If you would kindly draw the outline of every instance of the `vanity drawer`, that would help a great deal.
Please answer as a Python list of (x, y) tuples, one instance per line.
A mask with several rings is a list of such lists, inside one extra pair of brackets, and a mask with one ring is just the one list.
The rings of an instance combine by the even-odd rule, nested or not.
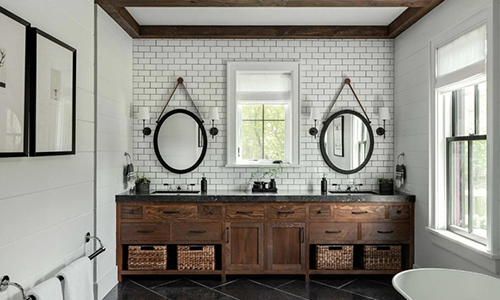
[(196, 219), (197, 215), (197, 207), (193, 205), (194, 206), (186, 206), (160, 205), (158, 206), (147, 206), (145, 209), (145, 215), (146, 219)]
[(389, 208), (389, 219), (409, 219), (410, 215), (410, 209), (408, 205), (399, 205), (401, 206), (395, 205), (390, 205)]
[(334, 204), (333, 207), (333, 215), (334, 219), (350, 219), (361, 220), (384, 219), (385, 217), (385, 205), (369, 205), (363, 204), (359, 205), (355, 204)]
[(267, 205), (267, 217), (270, 219), (305, 219), (306, 215), (306, 210), (304, 205)]
[(172, 223), (172, 240), (175, 241), (203, 242), (204, 241), (220, 241), (222, 238), (222, 227), (221, 223), (191, 223), (184, 222), (180, 223)]
[(309, 219), (314, 220), (330, 219), (331, 217), (331, 206), (329, 205), (313, 205), (309, 206)]
[(134, 244), (139, 243), (143, 244), (166, 243), (169, 239), (169, 223), (121, 223), (121, 244)]
[(223, 217), (222, 210), (222, 206), (206, 205), (201, 205), (199, 206), (198, 207), (198, 217), (201, 219), (220, 219)]
[(390, 241), (410, 241), (410, 223), (362, 223), (361, 227), (362, 235), (362, 239), (366, 241), (379, 241), (383, 242)]
[(358, 238), (358, 223), (310, 223), (310, 243), (334, 243), (338, 241), (356, 241)]
[(121, 218), (124, 219), (142, 219), (143, 215), (142, 206), (138, 205), (125, 205), (121, 206)]
[(227, 206), (226, 209), (226, 218), (229, 219), (263, 219), (264, 217), (264, 208), (263, 206), (251, 205), (240, 205), (236, 206)]

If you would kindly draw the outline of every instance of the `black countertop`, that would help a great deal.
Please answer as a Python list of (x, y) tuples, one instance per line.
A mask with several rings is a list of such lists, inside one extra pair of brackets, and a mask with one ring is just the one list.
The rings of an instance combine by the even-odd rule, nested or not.
[(205, 193), (191, 194), (173, 194), (157, 193), (153, 192), (149, 194), (137, 194), (134, 192), (126, 192), (116, 195), (116, 202), (226, 202), (299, 202), (415, 202), (416, 196), (396, 191), (395, 195), (382, 195), (371, 192), (346, 194), (342, 194), (322, 193), (318, 191), (280, 191), (277, 193), (256, 193), (237, 191), (209, 191)]

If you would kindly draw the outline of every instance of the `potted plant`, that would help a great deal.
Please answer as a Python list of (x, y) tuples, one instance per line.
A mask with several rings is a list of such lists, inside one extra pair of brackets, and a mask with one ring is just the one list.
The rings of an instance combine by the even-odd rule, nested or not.
[(143, 175), (142, 178), (140, 175), (136, 180), (136, 188), (135, 186), (136, 193), (149, 193), (151, 180), (147, 178)]
[(394, 187), (394, 182), (392, 178), (388, 179), (384, 178), (379, 178), (378, 183), (379, 181), (379, 193), (382, 195), (393, 195)]

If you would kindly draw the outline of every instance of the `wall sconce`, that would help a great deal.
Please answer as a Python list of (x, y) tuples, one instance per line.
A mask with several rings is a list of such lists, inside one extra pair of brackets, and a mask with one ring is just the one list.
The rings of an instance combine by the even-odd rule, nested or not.
[(214, 125), (215, 120), (219, 120), (219, 114), (218, 107), (210, 107), (209, 110), (208, 119), (211, 120), (212, 124), (212, 127), (209, 132), (211, 133), (212, 138), (217, 135), (219, 131)]
[(310, 120), (314, 120), (314, 127), (311, 127), (309, 130), (309, 134), (313, 136), (314, 136), (315, 140), (317, 138), (318, 130), (316, 127), (317, 123), (317, 121), (322, 119), (322, 114), (320, 108), (316, 107), (312, 107), (314, 108), (311, 108)]
[(137, 117), (137, 119), (142, 119), (143, 121), (143, 129), (142, 131), (143, 135), (143, 139), (145, 139), (145, 136), (149, 136), (150, 135), (152, 131), (150, 127), (146, 127), (145, 124), (145, 120), (149, 120), (150, 118), (150, 108), (148, 107), (139, 107), (139, 111)]
[(385, 124), (386, 120), (390, 120), (390, 115), (389, 108), (387, 107), (380, 107), (379, 110), (379, 120), (382, 120), (383, 122), (383, 127), (381, 127), (377, 128), (376, 132), (379, 136), (383, 135), (385, 140), (385, 132), (386, 134)]

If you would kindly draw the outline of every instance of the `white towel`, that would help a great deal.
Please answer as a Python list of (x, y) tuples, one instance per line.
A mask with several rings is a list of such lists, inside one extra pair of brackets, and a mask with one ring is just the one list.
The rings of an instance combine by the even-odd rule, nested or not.
[(64, 278), (64, 289), (63, 287), (64, 300), (94, 300), (93, 285), (92, 263), (88, 257), (83, 257), (73, 262), (65, 268), (56, 275)]
[(47, 280), (36, 286), (27, 293), (27, 295), (36, 297), (37, 300), (63, 300), (63, 296), (61, 283), (59, 279), (55, 278), (52, 278)]

